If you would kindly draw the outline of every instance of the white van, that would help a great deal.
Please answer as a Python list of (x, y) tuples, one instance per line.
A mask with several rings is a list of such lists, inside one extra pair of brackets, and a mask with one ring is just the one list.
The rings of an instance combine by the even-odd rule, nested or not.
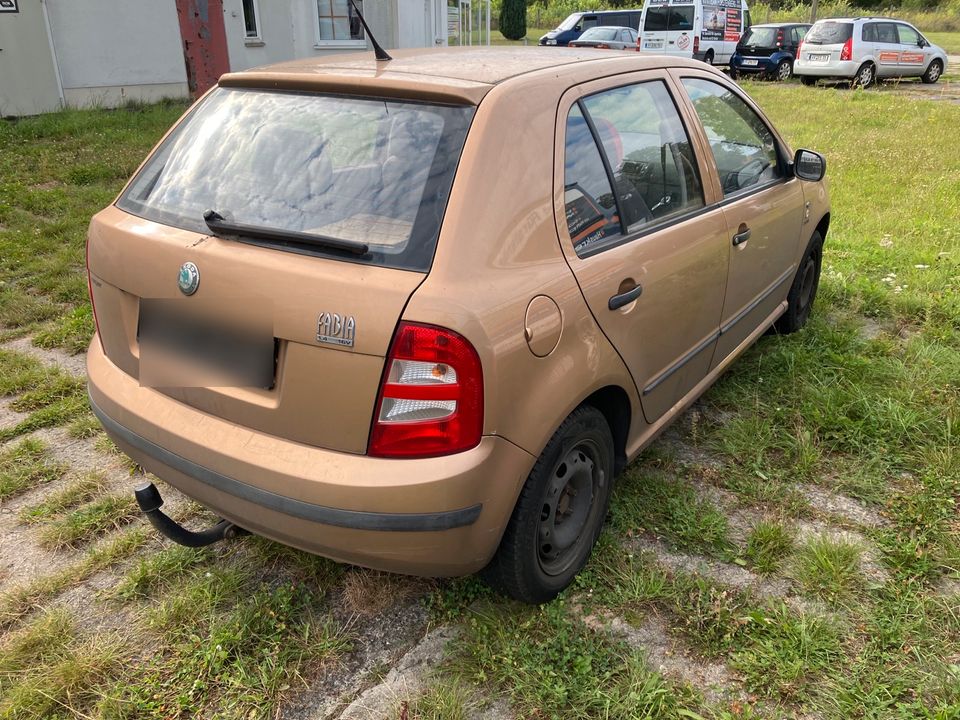
[(729, 64), (741, 35), (750, 25), (750, 14), (745, 0), (645, 0), (642, 11), (637, 50), (644, 53), (674, 55), (698, 59), (711, 64)]

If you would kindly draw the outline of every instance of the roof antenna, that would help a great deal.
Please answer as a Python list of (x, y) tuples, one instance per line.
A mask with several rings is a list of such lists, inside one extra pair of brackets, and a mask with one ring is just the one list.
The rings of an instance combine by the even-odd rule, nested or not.
[(350, 3), (357, 15), (367, 35), (370, 39), (375, 53), (375, 57), (377, 61), (389, 61), (393, 59), (379, 44), (373, 34), (370, 30), (362, 14), (358, 8), (354, 0), (350, 0)]

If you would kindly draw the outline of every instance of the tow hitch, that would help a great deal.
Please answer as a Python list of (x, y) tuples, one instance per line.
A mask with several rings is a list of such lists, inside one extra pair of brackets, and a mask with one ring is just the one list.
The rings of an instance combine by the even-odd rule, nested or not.
[(181, 545), (194, 548), (206, 546), (222, 540), (248, 534), (250, 532), (226, 520), (222, 520), (213, 526), (200, 532), (190, 531), (163, 513), (160, 509), (164, 502), (158, 490), (152, 482), (145, 482), (135, 488), (134, 492), (138, 505), (149, 521), (160, 534)]

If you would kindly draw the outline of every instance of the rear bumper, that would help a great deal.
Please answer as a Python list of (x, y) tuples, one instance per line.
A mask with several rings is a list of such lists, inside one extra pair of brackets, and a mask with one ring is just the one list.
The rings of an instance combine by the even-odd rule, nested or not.
[[(759, 73), (772, 73), (776, 68), (782, 56), (756, 57), (751, 56), (746, 57), (736, 54), (732, 56), (730, 63), (730, 69), (742, 74)], [(745, 60), (753, 60), (757, 61), (755, 65), (745, 64)]]
[(822, 78), (853, 78), (862, 63), (855, 61), (834, 61), (827, 63), (812, 63), (808, 61), (804, 61), (798, 58), (794, 63), (793, 71), (794, 75), (803, 75)]
[(92, 406), (108, 434), (120, 448), (149, 471), (237, 525), (286, 544), (338, 560), (389, 571), (434, 576), (471, 574), (485, 565), (495, 551), (522, 484), (536, 459), (503, 438), (484, 437), (477, 448), (451, 456), (418, 460), (390, 460), (340, 453), (297, 443), (246, 428), (202, 412), (144, 386), (109, 362), (95, 337), (88, 353), (89, 392)]

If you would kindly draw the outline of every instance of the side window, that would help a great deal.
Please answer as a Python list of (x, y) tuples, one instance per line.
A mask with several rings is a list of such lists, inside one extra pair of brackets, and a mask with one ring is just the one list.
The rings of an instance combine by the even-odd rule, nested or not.
[(725, 196), (732, 195), (751, 187), (766, 184), (784, 176), (780, 162), (776, 142), (771, 132), (760, 118), (741, 98), (725, 87), (712, 81), (694, 78), (684, 78), (682, 82), (705, 129), (717, 167)]
[(567, 227), (575, 250), (579, 256), (600, 243), (606, 244), (620, 237), (621, 233), (620, 221), (613, 192), (598, 148), (586, 120), (576, 104), (569, 113), (566, 124), (564, 158), (564, 198)]
[(600, 23), (598, 17), (595, 15), (588, 16), (583, 16), (581, 23), (581, 27), (584, 31), (590, 28), (598, 26)]
[(631, 38), (630, 31), (625, 29), (620, 31), (621, 41), (627, 44), (631, 44)]
[(877, 35), (876, 42), (890, 44), (897, 44), (901, 41), (898, 38), (896, 28), (892, 23), (876, 23), (876, 31)]
[[(588, 183), (578, 180), (571, 159), (579, 157), (580, 150), (571, 151), (571, 140), (579, 122), (587, 126), (592, 151), (588, 156), (597, 158), (591, 169), (598, 165), (604, 173), (603, 189), (610, 193), (611, 184), (606, 169), (612, 174), (616, 202), (628, 232), (636, 232), (645, 226), (703, 207), (704, 203), (702, 188), (693, 151), (677, 110), (664, 83), (657, 81), (613, 89), (585, 98), (582, 102), (587, 116), (578, 108), (571, 111), (567, 125), (567, 156), (565, 160), (568, 228), (578, 254), (608, 237), (578, 239), (579, 228), (588, 226), (576, 204), (584, 201), (571, 189), (587, 187)], [(591, 124), (602, 147), (606, 163), (604, 168), (589, 129)], [(604, 206), (604, 201), (600, 200), (593, 204)]]
[(915, 46), (919, 44), (920, 37), (918, 32), (911, 27), (900, 24), (899, 23), (896, 27), (899, 33), (899, 43)]
[(877, 42), (876, 23), (867, 23), (863, 26), (862, 33), (862, 40), (865, 42)]

